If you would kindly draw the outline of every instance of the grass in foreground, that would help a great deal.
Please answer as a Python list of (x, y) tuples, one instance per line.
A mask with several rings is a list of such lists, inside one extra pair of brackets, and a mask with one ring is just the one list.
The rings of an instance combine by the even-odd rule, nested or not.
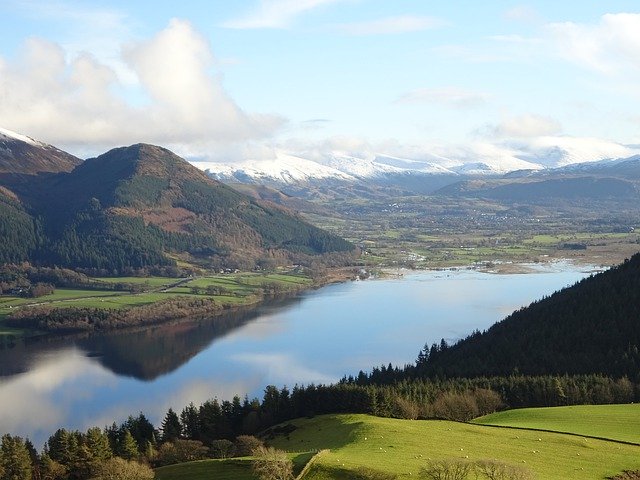
[(480, 424), (518, 427), (566, 432), (630, 442), (640, 443), (640, 404), (626, 404), (622, 405), (588, 405), (561, 407), (531, 408), (510, 410), (493, 414), (478, 418), (473, 422)]
[(222, 480), (255, 480), (251, 473), (251, 463), (250, 459), (244, 458), (240, 459), (214, 460), (204, 460), (184, 463), (162, 467), (155, 470), (156, 476), (156, 480), (207, 480), (211, 479)]
[[(252, 457), (244, 457), (221, 460), (217, 459), (190, 462), (162, 467), (155, 470), (157, 480), (256, 480), (251, 471), (252, 461)], [(313, 456), (313, 452), (291, 453), (290, 456), (294, 464), (294, 474), (299, 474), (307, 463)]]
[(314, 464), (305, 480), (351, 479), (355, 470), (363, 466), (390, 473), (396, 473), (400, 479), (416, 478), (420, 468), (426, 465), (429, 459), (496, 459), (531, 469), (539, 480), (570, 480), (603, 479), (627, 469), (640, 469), (640, 447), (601, 440), (589, 439), (558, 433), (505, 429), (443, 421), (415, 421), (380, 418), (363, 415), (328, 415), (309, 419), (301, 419), (291, 422), (298, 427), (287, 439), (278, 437), (272, 443), (275, 447), (290, 451), (295, 450), (332, 449)]

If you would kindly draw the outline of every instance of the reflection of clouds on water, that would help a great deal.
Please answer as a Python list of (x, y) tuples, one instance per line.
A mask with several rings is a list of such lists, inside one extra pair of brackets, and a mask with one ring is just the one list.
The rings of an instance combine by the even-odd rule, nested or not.
[[(70, 403), (78, 399), (80, 393), (84, 399), (92, 397), (89, 393), (91, 386), (103, 385), (112, 381), (114, 376), (94, 362), (89, 362), (77, 349), (68, 349), (44, 356), (33, 364), (29, 372), (18, 375), (0, 383), (0, 432), (24, 435), (33, 435), (35, 431), (49, 433), (66, 423)], [(82, 388), (77, 387), (78, 380), (82, 378)]]
[(265, 372), (265, 379), (268, 383), (280, 386), (285, 384), (289, 385), (305, 383), (331, 383), (337, 381), (336, 377), (306, 367), (300, 363), (300, 360), (293, 357), (291, 355), (279, 353), (242, 353), (232, 355), (230, 359), (249, 364), (254, 368)]
[(237, 339), (241, 339), (252, 338), (258, 340), (262, 340), (270, 337), (279, 335), (287, 332), (290, 327), (288, 317), (281, 313), (277, 312), (272, 314), (265, 314), (261, 315), (256, 319), (246, 324), (229, 334), (228, 338), (232, 340)]

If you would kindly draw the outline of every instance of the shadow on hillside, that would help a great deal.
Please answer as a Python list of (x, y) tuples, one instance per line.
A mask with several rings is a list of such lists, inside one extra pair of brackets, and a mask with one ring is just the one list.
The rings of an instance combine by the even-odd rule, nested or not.
[(357, 433), (364, 428), (364, 423), (360, 421), (350, 421), (351, 416), (343, 416), (323, 415), (316, 417), (296, 420), (288, 424), (295, 426), (295, 429), (289, 428), (287, 433), (278, 433), (268, 438), (267, 443), (277, 448), (288, 451), (314, 451), (326, 449), (335, 450), (343, 447), (355, 441), (357, 437)]

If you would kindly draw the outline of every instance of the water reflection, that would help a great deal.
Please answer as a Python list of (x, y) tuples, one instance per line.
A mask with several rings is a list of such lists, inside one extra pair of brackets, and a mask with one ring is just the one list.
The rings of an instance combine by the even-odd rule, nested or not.
[(90, 426), (110, 424), (142, 411), (157, 425), (168, 408), (181, 409), (191, 401), (197, 404), (215, 396), (229, 400), (235, 394), (261, 397), (262, 389), (269, 384), (292, 386), (296, 383), (330, 382), (383, 363), (403, 364), (414, 360), (425, 342), (453, 341), (477, 329), (486, 328), (512, 310), (574, 282), (587, 274), (568, 266), (564, 269), (525, 275), (494, 275), (468, 271), (450, 273), (424, 272), (408, 275), (404, 278), (333, 285), (284, 302), (265, 306), (252, 313), (240, 313), (204, 321), (181, 322), (132, 332), (59, 339), (36, 339), (0, 349), (0, 431), (30, 436), (38, 446), (58, 427), (86, 429)]
[[(40, 337), (14, 340), (0, 345), (0, 377), (11, 376), (34, 369), (34, 364), (43, 361), (50, 353), (73, 347), (85, 352), (87, 357), (95, 358), (102, 365), (117, 375), (127, 376), (146, 381), (151, 381), (164, 374), (174, 371), (212, 343), (260, 316), (274, 315), (278, 311), (299, 302), (301, 298), (291, 298), (271, 301), (257, 309), (231, 312), (221, 316), (208, 319), (189, 320), (138, 329), (114, 332), (107, 334), (88, 334), (62, 337)], [(251, 336), (262, 338), (283, 332), (276, 322), (257, 322), (248, 332)]]

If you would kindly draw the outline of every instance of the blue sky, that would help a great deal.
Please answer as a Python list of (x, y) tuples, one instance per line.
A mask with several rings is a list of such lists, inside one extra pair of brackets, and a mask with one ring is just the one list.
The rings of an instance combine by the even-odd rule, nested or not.
[(0, 5), (0, 126), (64, 147), (80, 155), (90, 155), (111, 147), (143, 141), (169, 146), (187, 157), (208, 160), (230, 160), (269, 157), (275, 149), (302, 152), (318, 149), (338, 149), (363, 155), (371, 151), (417, 159), (438, 155), (472, 162), (475, 156), (534, 158), (542, 151), (560, 147), (579, 156), (622, 156), (631, 151), (622, 145), (639, 144), (640, 10), (636, 1), (525, 2), (509, 1), (268, 0), (168, 2), (1, 0)]

